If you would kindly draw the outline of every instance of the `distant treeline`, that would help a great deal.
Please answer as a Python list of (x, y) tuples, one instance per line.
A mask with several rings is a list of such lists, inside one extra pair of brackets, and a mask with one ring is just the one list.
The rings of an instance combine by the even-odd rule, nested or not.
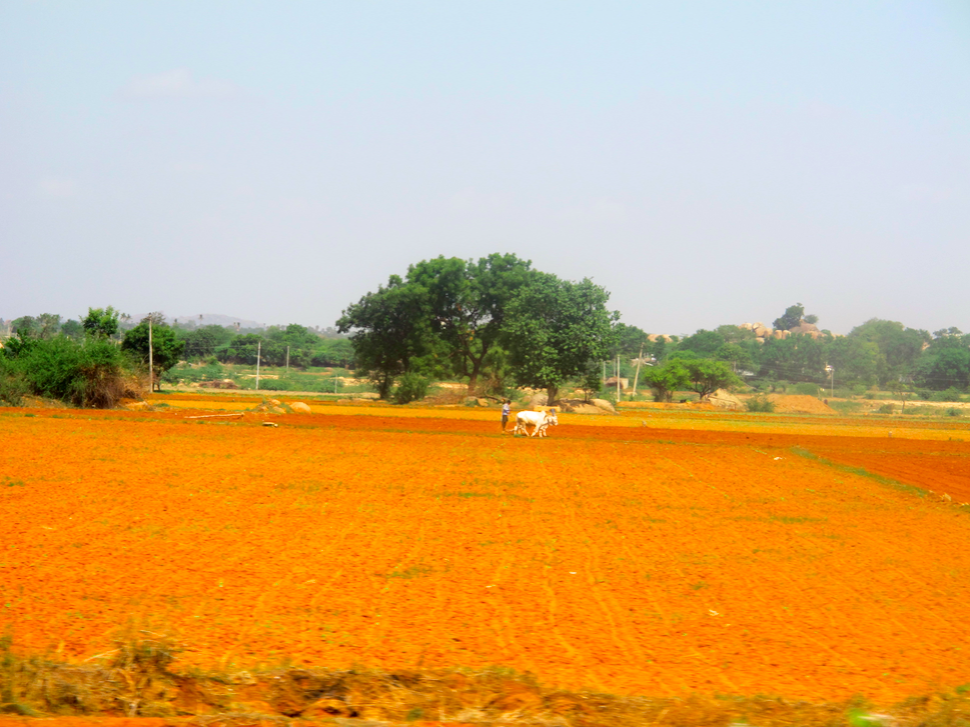
[[(197, 325), (193, 322), (168, 325), (161, 317), (155, 327), (170, 330), (176, 340), (182, 343), (181, 355), (186, 361), (217, 360), (222, 363), (255, 364), (258, 351), (263, 365), (282, 366), (286, 364), (289, 346), (289, 365), (296, 368), (319, 367), (352, 367), (354, 362), (354, 349), (349, 339), (330, 328), (320, 332), (297, 324), (269, 327), (260, 331), (248, 330), (237, 332), (233, 328), (216, 325)], [(60, 335), (73, 340), (81, 340), (85, 334), (82, 322), (77, 320), (62, 321), (60, 316), (55, 314), (42, 314), (36, 317), (26, 316), (7, 322), (0, 319), (0, 332), (9, 329), (11, 336), (44, 340)], [(133, 322), (122, 314), (118, 314), (117, 328), (110, 338), (120, 341), (141, 323)]]
[[(794, 333), (784, 338), (757, 340), (755, 332), (735, 325), (723, 325), (713, 330), (699, 330), (691, 336), (650, 339), (644, 331), (632, 326), (618, 325), (624, 375), (631, 375), (642, 345), (643, 357), (655, 366), (670, 361), (699, 358), (726, 361), (747, 381), (774, 382), (804, 382), (822, 385), (878, 387), (889, 390), (967, 391), (970, 386), (970, 336), (953, 327), (932, 332), (909, 328), (898, 322), (874, 318), (852, 329), (848, 335), (836, 336), (825, 330), (814, 333)], [(801, 306), (791, 306), (788, 311), (801, 312)], [(797, 316), (792, 327), (799, 326)]]
[[(385, 396), (397, 380), (409, 375), (434, 380), (455, 379), (505, 392), (508, 384), (554, 387), (571, 383), (595, 392), (609, 376), (634, 377), (639, 366), (640, 381), (661, 393), (665, 382), (675, 388), (697, 360), (719, 362), (756, 389), (791, 382), (860, 389), (872, 388), (951, 399), (970, 391), (970, 336), (953, 327), (932, 332), (910, 328), (899, 322), (872, 318), (841, 337), (813, 325), (818, 317), (805, 314), (801, 304), (789, 307), (773, 326), (786, 337), (758, 337), (755, 331), (730, 324), (682, 337), (651, 336), (638, 327), (610, 320), (604, 304), (609, 294), (587, 281), (574, 285), (531, 270), (528, 263), (511, 256), (494, 256), (475, 263), (441, 258), (412, 266), (406, 279), (392, 276), (390, 283), (350, 307), (334, 329), (323, 332), (295, 324), (245, 332), (218, 325), (168, 325), (160, 314), (153, 314), (153, 381), (181, 361), (254, 365), (257, 359), (270, 366), (350, 368), (378, 383)], [(138, 374), (148, 379), (148, 321), (135, 322), (111, 308), (90, 310), (83, 320), (65, 320), (52, 313), (0, 322), (0, 399), (11, 401), (26, 393), (49, 396), (88, 406), (111, 402), (133, 387)], [(574, 359), (563, 363), (563, 348), (587, 337), (597, 346), (570, 352)], [(569, 335), (563, 336), (563, 311), (573, 311)], [(101, 386), (107, 371), (125, 385)], [(602, 314), (590, 328), (591, 312)]]
[(273, 366), (284, 366), (287, 362), (293, 368), (322, 367), (352, 368), (354, 363), (354, 349), (350, 339), (335, 335), (327, 337), (297, 323), (284, 326), (271, 326), (260, 332), (246, 332), (236, 333), (233, 329), (215, 325), (207, 325), (189, 328), (180, 326), (173, 327), (176, 336), (185, 343), (184, 358), (189, 361), (214, 360), (224, 363), (255, 365), (258, 353), (262, 364)]

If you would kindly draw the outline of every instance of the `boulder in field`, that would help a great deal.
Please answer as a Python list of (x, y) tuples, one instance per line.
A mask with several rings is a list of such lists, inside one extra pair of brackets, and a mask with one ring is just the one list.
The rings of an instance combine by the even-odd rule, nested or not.
[(610, 401), (603, 399), (591, 399), (591, 403), (595, 406), (605, 411), (612, 413), (616, 413), (614, 405)]
[(605, 413), (604, 410), (582, 399), (569, 399), (560, 401), (561, 411), (565, 413), (594, 414), (599, 415)]
[(737, 397), (724, 389), (718, 389), (706, 399), (707, 403), (722, 409), (735, 410), (743, 410), (745, 407), (744, 403)]
[(312, 413), (311, 409), (306, 403), (300, 402), (290, 402), (289, 406), (294, 413), (303, 414), (308, 414)]

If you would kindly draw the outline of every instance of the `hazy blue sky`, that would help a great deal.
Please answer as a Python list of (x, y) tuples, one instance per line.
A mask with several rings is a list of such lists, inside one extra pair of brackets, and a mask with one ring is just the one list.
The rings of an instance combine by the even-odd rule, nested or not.
[(91, 2), (0, 0), (0, 318), (51, 312), (73, 317), (93, 306), (113, 305), (129, 313), (223, 313), (270, 323), (333, 324), (343, 308), (414, 262), (441, 254), (469, 258), (510, 251), (563, 278), (591, 278), (608, 289), (624, 321), (652, 332), (683, 333), (724, 323), (774, 319), (797, 300), (838, 333), (877, 315), (931, 330), (953, 325), (970, 330), (970, 4), (966, 0), (759, 2), (245, 2)]

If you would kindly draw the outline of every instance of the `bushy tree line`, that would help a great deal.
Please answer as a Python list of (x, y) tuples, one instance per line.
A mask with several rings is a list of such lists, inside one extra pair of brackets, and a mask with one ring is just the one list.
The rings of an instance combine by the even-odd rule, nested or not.
[[(402, 401), (422, 395), (431, 379), (461, 378), (478, 392), (502, 395), (512, 386), (543, 387), (554, 401), (563, 385), (574, 384), (592, 392), (600, 389), (604, 359), (618, 362), (608, 373), (637, 377), (661, 400), (670, 400), (675, 391), (692, 390), (702, 397), (741, 381), (788, 382), (866, 386), (954, 399), (970, 389), (970, 335), (952, 327), (931, 333), (888, 320), (870, 319), (842, 337), (825, 331), (758, 340), (754, 331), (730, 325), (665, 340), (618, 321), (619, 314), (607, 308), (609, 293), (589, 280), (570, 282), (533, 269), (530, 263), (510, 254), (495, 254), (475, 261), (441, 257), (417, 263), (347, 308), (329, 337), (297, 324), (241, 333), (222, 326), (168, 326), (159, 314), (152, 322), (153, 381), (181, 360), (255, 364), (258, 351), (264, 365), (302, 368), (313, 366), (353, 367), (369, 376), (385, 398), (397, 383), (396, 399)], [(56, 314), (23, 317), (9, 323), (13, 335), (0, 350), (0, 401), (14, 403), (27, 394), (56, 398), (78, 406), (109, 406), (135, 387), (138, 377), (148, 380), (148, 319), (131, 326), (128, 317), (111, 308), (91, 308), (81, 320), (63, 320)], [(818, 320), (798, 303), (774, 321), (777, 329), (801, 327)]]
[(139, 396), (141, 386), (137, 362), (112, 339), (118, 332), (118, 313), (110, 307), (106, 309), (90, 309), (84, 320), (61, 323), (59, 316), (50, 314), (18, 319), (13, 324), (14, 336), (6, 341), (0, 352), (0, 403), (19, 406), (27, 395), (59, 400), (77, 407), (110, 408), (125, 396)]
[(588, 279), (576, 283), (532, 269), (531, 263), (510, 254), (494, 254), (476, 261), (441, 257), (411, 265), (405, 276), (391, 275), (387, 283), (348, 307), (338, 322), (338, 331), (351, 334), (358, 370), (367, 371), (383, 399), (389, 396), (396, 381), (406, 381), (408, 389), (415, 389), (417, 378), (465, 378), (473, 391), (503, 395), (510, 384), (546, 389), (551, 400), (557, 400), (560, 386), (586, 373), (592, 363), (609, 357), (614, 348), (616, 312), (607, 310), (608, 292)]
[(231, 364), (255, 365), (258, 354), (263, 365), (282, 366), (287, 363), (287, 349), (289, 349), (289, 365), (294, 368), (321, 367), (354, 367), (354, 350), (350, 340), (340, 337), (324, 337), (305, 327), (297, 324), (284, 326), (272, 326), (264, 331), (235, 333), (232, 329), (217, 325), (208, 325), (190, 328), (174, 326), (174, 333), (184, 344), (184, 355), (187, 360), (193, 361), (209, 359)]
[[(970, 336), (955, 328), (929, 332), (906, 327), (902, 323), (874, 318), (854, 328), (844, 337), (821, 331), (816, 336), (794, 333), (785, 338), (770, 337), (758, 342), (755, 332), (732, 325), (724, 325), (712, 330), (699, 330), (692, 335), (668, 341), (650, 341), (646, 333), (634, 327), (620, 324), (618, 336), (620, 353), (627, 362), (641, 355), (652, 364), (640, 377), (662, 399), (671, 391), (690, 389), (683, 382), (693, 360), (721, 362), (732, 371), (748, 380), (806, 382), (823, 386), (835, 382), (837, 386), (878, 386), (888, 390), (936, 392), (966, 392), (970, 386)], [(804, 309), (799, 305), (789, 307), (784, 315), (775, 321), (776, 328), (783, 330), (818, 320), (815, 316), (800, 317)], [(632, 363), (625, 364), (627, 373), (632, 370)]]

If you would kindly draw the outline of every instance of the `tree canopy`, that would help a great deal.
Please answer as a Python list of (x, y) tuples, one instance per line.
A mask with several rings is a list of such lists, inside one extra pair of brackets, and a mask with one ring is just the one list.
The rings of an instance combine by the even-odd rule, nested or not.
[(509, 303), (534, 277), (530, 262), (521, 260), (514, 255), (496, 253), (476, 261), (440, 257), (412, 265), (407, 272), (407, 282), (426, 298), (425, 308), (434, 322), (433, 332), (444, 344), (454, 374), (468, 379), (470, 389), (476, 389), (490, 352), (498, 345), (503, 333)]
[(662, 364), (645, 369), (641, 375), (645, 383), (653, 390), (656, 402), (670, 402), (674, 392), (685, 387), (688, 381), (688, 371), (684, 363), (676, 358)]
[(382, 399), (387, 397), (397, 376), (414, 371), (418, 373), (431, 365), (435, 357), (437, 337), (441, 327), (434, 325), (427, 293), (422, 287), (407, 283), (397, 275), (392, 275), (386, 286), (380, 286), (375, 293), (369, 293), (346, 309), (337, 323), (340, 333), (352, 332), (351, 340), (353, 344), (358, 368), (369, 371)]
[[(153, 323), (151, 333), (152, 368), (152, 376), (153, 388), (160, 380), (162, 374), (177, 364), (183, 352), (185, 345), (184, 341), (178, 338), (171, 327), (163, 323), (159, 324)], [(149, 325), (148, 321), (143, 321), (133, 328), (126, 332), (122, 345), (122, 350), (127, 351), (146, 365), (149, 363)]]
[(566, 380), (585, 374), (591, 361), (604, 359), (610, 356), (615, 342), (614, 322), (620, 317), (617, 312), (608, 310), (606, 306), (609, 296), (605, 289), (588, 279), (576, 283), (562, 280), (551, 274), (537, 274), (530, 283), (519, 291), (510, 302), (506, 317), (507, 344), (516, 381), (521, 385), (547, 389), (549, 402), (557, 401), (559, 388)]
[(698, 394), (699, 399), (703, 400), (719, 389), (732, 387), (743, 382), (733, 373), (729, 365), (725, 362), (703, 359), (684, 362), (687, 375), (686, 388)]
[(109, 305), (106, 309), (96, 308), (89, 308), (88, 313), (81, 323), (84, 330), (87, 334), (99, 338), (109, 338), (117, 333), (119, 329), (119, 319), (121, 314)]
[(778, 330), (789, 330), (798, 326), (803, 322), (815, 324), (819, 318), (814, 315), (805, 316), (804, 311), (804, 306), (800, 303), (788, 307), (780, 318), (774, 320), (773, 327)]
[(493, 254), (475, 261), (441, 257), (411, 265), (405, 278), (393, 274), (387, 284), (348, 307), (338, 322), (338, 331), (351, 333), (357, 366), (368, 371), (382, 397), (388, 396), (395, 378), (411, 373), (465, 377), (471, 389), (502, 388), (510, 370), (519, 384), (547, 388), (554, 400), (559, 384), (586, 371), (590, 361), (611, 357), (617, 314), (605, 310), (608, 293), (588, 280), (576, 284), (533, 270), (530, 263), (511, 254)]

